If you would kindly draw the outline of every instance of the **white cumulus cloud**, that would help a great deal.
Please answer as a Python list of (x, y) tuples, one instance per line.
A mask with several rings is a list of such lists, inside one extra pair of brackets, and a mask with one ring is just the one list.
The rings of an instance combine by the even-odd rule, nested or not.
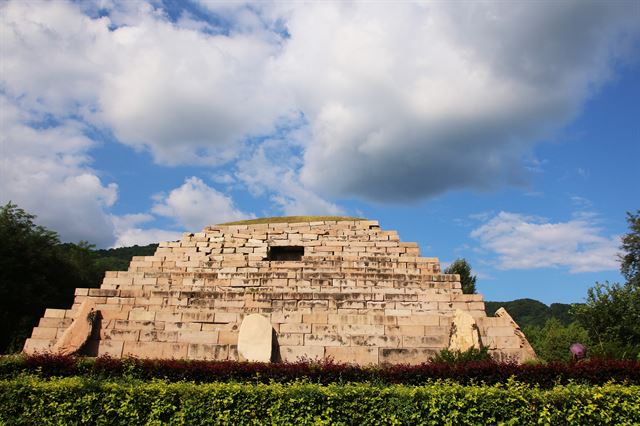
[(252, 194), (257, 195), (267, 194), (273, 205), (279, 213), (286, 215), (339, 215), (345, 213), (339, 206), (325, 199), (306, 187), (300, 182), (297, 169), (300, 165), (287, 154), (290, 148), (284, 140), (269, 140), (260, 145), (249, 158), (238, 161), (236, 176), (239, 181), (243, 182)]
[(189, 231), (197, 231), (208, 225), (250, 218), (254, 215), (243, 212), (236, 207), (230, 197), (209, 186), (197, 177), (190, 177), (185, 180), (184, 184), (165, 195), (161, 194), (152, 208), (153, 213), (171, 218), (180, 226)]
[[(288, 105), (281, 89), (271, 83), (271, 61), (279, 46), (279, 36), (269, 32), (230, 35), (206, 33), (172, 24), (160, 11), (137, 1), (139, 7), (115, 8), (113, 17), (90, 18), (76, 5), (62, 1), (50, 2), (14, 2), (2, 4), (3, 30), (0, 40), (3, 57), (2, 86), (14, 96), (23, 98), (28, 105), (58, 116), (77, 114), (93, 124), (110, 129), (122, 143), (141, 149), (149, 149), (160, 164), (214, 164), (232, 159), (236, 155), (244, 136), (269, 132), (278, 116), (286, 115)], [(113, 28), (114, 22), (127, 24)]]
[(58, 232), (64, 241), (78, 242), (83, 239), (103, 247), (114, 242), (113, 225), (105, 210), (117, 200), (117, 185), (113, 183), (104, 184), (97, 172), (90, 167), (91, 159), (87, 153), (94, 143), (83, 134), (83, 125), (73, 120), (56, 123), (43, 123), (42, 115), (23, 111), (11, 100), (4, 96), (0, 97), (0, 203), (12, 202), (31, 213), (36, 214), (38, 223)]
[(523, 164), (533, 145), (575, 116), (583, 102), (609, 77), (611, 61), (631, 34), (637, 34), (640, 20), (630, 10), (630, 3), (569, 1), (565, 2), (478, 2), (474, 4), (450, 2), (404, 3), (390, 7), (384, 3), (317, 3), (294, 7), (287, 22), (291, 37), (277, 63), (280, 80), (294, 91), (297, 104), (308, 119), (313, 133), (305, 152), (301, 178), (308, 187), (333, 196), (354, 196), (377, 200), (405, 200), (431, 196), (449, 190), (466, 187), (480, 189), (520, 183), (526, 178)]
[(147, 245), (153, 243), (157, 243), (165, 241), (173, 241), (178, 240), (182, 237), (180, 232), (155, 228), (143, 228), (139, 225), (155, 220), (152, 215), (143, 213), (131, 214), (120, 216), (113, 216), (112, 218), (115, 228), (115, 234), (117, 238), (112, 247), (123, 247), (135, 245)]
[(604, 236), (592, 216), (581, 217), (565, 222), (550, 223), (541, 218), (506, 212), (501, 212), (473, 231), (470, 236), (479, 240), (480, 247), (497, 255), (497, 268), (505, 269), (567, 268), (571, 273), (590, 272), (609, 270), (614, 270), (619, 267), (617, 256), (620, 240), (619, 236)]

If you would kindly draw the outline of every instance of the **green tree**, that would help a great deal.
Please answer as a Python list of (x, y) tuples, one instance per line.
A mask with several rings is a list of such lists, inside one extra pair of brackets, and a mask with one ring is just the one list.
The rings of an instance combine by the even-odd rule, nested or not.
[(631, 232), (622, 237), (622, 244), (621, 249), (626, 253), (620, 256), (621, 264), (621, 272), (628, 282), (635, 282), (636, 285), (640, 284), (637, 280), (640, 280), (640, 209), (634, 214), (627, 212), (627, 221)]
[(458, 258), (450, 265), (445, 269), (444, 274), (460, 274), (460, 281), (462, 286), (462, 290), (464, 294), (476, 294), (476, 276), (471, 274), (471, 267), (469, 263), (463, 258)]
[(640, 210), (635, 215), (627, 212), (630, 231), (622, 239), (621, 249), (625, 252), (621, 257), (621, 272), (628, 281), (622, 284), (597, 283), (587, 291), (586, 303), (580, 305), (575, 305), (572, 310), (576, 318), (588, 331), (593, 344), (592, 353), (608, 357), (627, 358), (637, 357), (640, 353), (640, 278), (639, 274), (640, 260)]
[(557, 318), (552, 318), (547, 320), (543, 327), (535, 326), (525, 327), (523, 331), (539, 358), (548, 361), (568, 361), (571, 357), (569, 349), (571, 344), (577, 342), (589, 346), (590, 342), (587, 330), (576, 321), (566, 326), (561, 323)]
[(0, 352), (8, 352), (19, 351), (46, 308), (69, 308), (73, 301), (74, 289), (78, 287), (94, 287), (98, 285), (91, 259), (91, 249), (85, 244), (60, 244), (58, 234), (34, 223), (35, 217), (10, 202), (0, 208), (0, 297), (0, 320), (3, 325), (0, 329)]

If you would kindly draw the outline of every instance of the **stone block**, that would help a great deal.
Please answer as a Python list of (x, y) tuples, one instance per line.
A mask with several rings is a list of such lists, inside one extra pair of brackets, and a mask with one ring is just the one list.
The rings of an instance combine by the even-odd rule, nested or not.
[(44, 317), (39, 320), (38, 327), (51, 328), (66, 328), (71, 324), (73, 320), (68, 318), (48, 318)]
[(178, 331), (154, 330), (141, 330), (140, 332), (139, 341), (162, 342), (178, 342)]
[[(280, 323), (278, 324), (287, 323), (301, 323), (303, 320), (303, 314), (295, 312), (273, 312), (271, 315), (271, 323)], [(315, 315), (317, 314), (304, 314), (306, 315)]]
[(218, 344), (223, 345), (237, 345), (238, 343), (238, 339), (239, 333), (238, 331), (224, 330), (220, 330), (218, 336)]
[(45, 310), (44, 318), (65, 318), (65, 316), (66, 310), (62, 309), (51, 309), (49, 308)]
[(297, 346), (302, 345), (304, 341), (304, 333), (285, 333), (281, 332), (277, 334), (278, 345)]
[(55, 339), (58, 331), (58, 328), (41, 327), (35, 327), (32, 332), (31, 337), (31, 338), (36, 339)]
[(102, 321), (121, 320), (127, 320), (129, 315), (129, 310), (122, 310), (120, 306), (119, 309), (100, 309), (100, 316)]
[(23, 351), (26, 354), (46, 353), (50, 352), (51, 346), (53, 345), (54, 341), (50, 339), (40, 339), (28, 338), (25, 343)]
[(336, 334), (332, 335), (322, 334), (310, 334), (304, 334), (304, 346), (322, 346), (326, 347), (335, 346), (350, 346), (350, 339), (348, 336), (344, 336)]
[(488, 336), (482, 338), (482, 344), (490, 348), (516, 349), (520, 348), (522, 347), (521, 340), (517, 336), (514, 335), (510, 336)]
[[(186, 312), (182, 314), (182, 322), (218, 322), (220, 321), (214, 321), (215, 316), (214, 312)], [(236, 315), (237, 318), (237, 314)]]
[(238, 314), (236, 313), (230, 313), (216, 312), (214, 315), (214, 319), (216, 323), (234, 323), (238, 321)]
[(436, 326), (440, 325), (440, 317), (437, 315), (428, 315), (415, 314), (411, 315), (398, 316), (397, 321), (397, 325), (415, 325)]
[(351, 342), (352, 346), (364, 346), (387, 347), (400, 347), (402, 342), (401, 336), (388, 336), (384, 335), (382, 336), (351, 336)]
[(129, 312), (128, 319), (130, 321), (154, 321), (155, 319), (155, 312), (151, 311), (141, 310), (132, 310)]
[(337, 324), (313, 324), (311, 333), (316, 334), (339, 334), (339, 325)]
[(241, 359), (245, 359), (249, 361), (262, 362), (270, 362), (272, 355), (272, 341), (273, 329), (268, 319), (262, 315), (256, 314), (251, 314), (244, 318), (240, 327), (238, 339), (238, 352)]
[(303, 314), (302, 317), (302, 321), (306, 324), (327, 324), (328, 322), (329, 314), (325, 313), (316, 312), (314, 313)]
[(379, 363), (384, 364), (397, 364), (401, 363), (406, 364), (415, 365), (428, 362), (430, 358), (434, 356), (439, 352), (437, 349), (427, 348), (379, 348)]
[(218, 331), (208, 331), (186, 330), (182, 331), (178, 331), (177, 338), (177, 342), (188, 343), (213, 344), (215, 344), (218, 342)]
[(229, 357), (229, 345), (225, 345), (201, 344), (189, 344), (188, 346), (187, 359), (196, 360), (227, 360)]
[(421, 336), (425, 335), (425, 326), (421, 325), (402, 325), (398, 326), (385, 326), (385, 334), (391, 336)]
[(115, 329), (102, 329), (100, 332), (100, 340), (133, 341), (138, 341), (141, 332), (145, 332), (149, 330), (140, 331), (142, 330), (125, 330)]
[(281, 323), (279, 329), (280, 333), (312, 333), (312, 325), (307, 323), (299, 323), (301, 324), (293, 323)]
[(64, 332), (61, 337), (57, 339), (51, 350), (55, 353), (63, 355), (71, 355), (76, 353), (88, 340), (92, 333), (96, 318), (95, 304), (89, 300), (82, 303), (78, 309), (76, 316), (71, 324)]
[(514, 332), (512, 328), (510, 327), (490, 327), (485, 330), (485, 335), (489, 337), (502, 337), (513, 336)]
[(325, 357), (330, 358), (337, 362), (355, 364), (364, 366), (378, 363), (378, 348), (346, 346), (341, 346), (339, 347), (327, 347), (325, 350)]
[(123, 341), (105, 340), (100, 340), (98, 344), (96, 356), (107, 356), (115, 358), (121, 357), (123, 352), (124, 343)]
[(338, 327), (338, 331), (340, 334), (351, 335), (385, 335), (385, 326), (380, 324), (355, 325), (349, 324), (340, 324)]
[(182, 320), (182, 313), (170, 312), (156, 312), (155, 316), (155, 320), (157, 321), (168, 322), (181, 322)]
[(164, 330), (169, 331), (202, 331), (202, 323), (184, 322), (165, 322), (164, 325)]
[(325, 346), (289, 346), (281, 345), (279, 349), (282, 361), (287, 362), (294, 362), (304, 360), (319, 360), (324, 358), (325, 350)]
[(448, 346), (450, 350), (463, 352), (473, 348), (480, 349), (480, 337), (478, 331), (478, 326), (473, 316), (472, 316), (467, 312), (457, 309), (452, 319), (450, 337)]
[(115, 328), (125, 330), (134, 330), (157, 329), (164, 329), (164, 324), (159, 323), (152, 321), (137, 321), (119, 320), (115, 320)]
[(411, 348), (417, 347), (428, 348), (438, 348), (439, 350), (443, 349), (447, 347), (449, 342), (449, 335), (433, 335), (429, 336), (402, 336), (402, 347)]
[(124, 356), (152, 359), (186, 359), (188, 351), (188, 344), (184, 343), (145, 342), (130, 342), (124, 342), (122, 354)]

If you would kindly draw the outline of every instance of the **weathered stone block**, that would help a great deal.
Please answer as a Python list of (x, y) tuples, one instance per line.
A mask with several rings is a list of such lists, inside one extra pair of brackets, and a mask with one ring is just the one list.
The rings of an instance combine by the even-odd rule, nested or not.
[(330, 358), (337, 362), (361, 365), (369, 365), (378, 363), (378, 348), (346, 346), (342, 346), (340, 347), (327, 347), (325, 350), (325, 357)]
[(124, 342), (122, 356), (127, 356), (143, 358), (158, 359), (187, 359), (188, 344), (184, 343), (143, 342)]
[(346, 346), (350, 345), (350, 338), (347, 336), (338, 335), (314, 334), (304, 334), (304, 346), (322, 346), (326, 347), (335, 346)]
[(51, 347), (54, 342), (50, 339), (40, 339), (28, 338), (25, 343), (25, 348), (24, 346), (23, 352), (27, 354), (46, 353), (50, 352)]
[(449, 349), (453, 351), (459, 351), (463, 352), (473, 348), (480, 349), (480, 337), (478, 331), (478, 326), (474, 318), (467, 312), (460, 310), (456, 310), (455, 314), (452, 320), (451, 330), (449, 342)]
[(272, 356), (272, 340), (273, 330), (271, 324), (267, 318), (261, 315), (253, 314), (244, 318), (240, 327), (238, 339), (238, 351), (241, 359), (245, 359), (249, 361), (266, 362), (270, 361)]
[(56, 341), (51, 350), (52, 352), (63, 355), (70, 355), (75, 353), (82, 348), (92, 334), (93, 328), (96, 319), (95, 304), (91, 301), (85, 301), (77, 310), (76, 316), (71, 324)]
[(382, 336), (351, 336), (351, 344), (354, 346), (364, 346), (387, 347), (401, 347), (402, 339), (398, 336), (388, 336), (384, 335)]
[(32, 330), (31, 338), (36, 339), (55, 339), (57, 334), (58, 328), (38, 327), (37, 327)]
[(146, 332), (150, 330), (123, 330), (117, 329), (111, 328), (113, 329), (104, 329), (100, 331), (100, 336), (101, 340), (111, 340), (124, 342), (125, 341), (138, 341), (141, 332)]
[(224, 360), (228, 359), (229, 355), (229, 345), (198, 344), (189, 344), (188, 347), (187, 358), (194, 360)]
[(47, 318), (65, 318), (65, 313), (66, 311), (62, 309), (47, 309), (46, 308), (44, 317)]
[(440, 351), (430, 348), (379, 348), (379, 362), (382, 364), (396, 364), (400, 363), (413, 364), (420, 364), (429, 361), (430, 358), (436, 355)]
[(98, 344), (96, 356), (107, 356), (117, 358), (122, 356), (124, 343), (123, 341), (105, 340), (100, 340)]
[(128, 316), (128, 320), (133, 321), (154, 321), (155, 319), (155, 312), (151, 311), (141, 310), (131, 310)]
[(391, 336), (420, 336), (425, 335), (425, 326), (421, 325), (409, 325), (391, 326), (387, 325), (385, 328), (385, 334)]
[(282, 345), (293, 346), (298, 346), (303, 344), (304, 340), (304, 333), (286, 333), (280, 332), (277, 336), (278, 344)]

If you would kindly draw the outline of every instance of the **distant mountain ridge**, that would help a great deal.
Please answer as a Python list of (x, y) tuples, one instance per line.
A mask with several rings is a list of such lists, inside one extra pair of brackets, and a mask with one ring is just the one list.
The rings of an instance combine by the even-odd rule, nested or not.
[(569, 311), (571, 304), (553, 303), (549, 306), (539, 301), (533, 299), (525, 298), (511, 301), (497, 302), (499, 301), (485, 301), (485, 310), (488, 316), (493, 316), (500, 307), (504, 307), (509, 313), (520, 327), (523, 328), (530, 326), (536, 326), (543, 327), (548, 319), (553, 318), (557, 318), (565, 327), (575, 320)]
[(127, 270), (130, 262), (133, 256), (150, 256), (154, 254), (159, 244), (148, 244), (150, 245), (140, 246), (136, 245), (132, 246), (107, 249), (103, 249), (93, 250), (98, 265), (103, 265), (110, 270)]

